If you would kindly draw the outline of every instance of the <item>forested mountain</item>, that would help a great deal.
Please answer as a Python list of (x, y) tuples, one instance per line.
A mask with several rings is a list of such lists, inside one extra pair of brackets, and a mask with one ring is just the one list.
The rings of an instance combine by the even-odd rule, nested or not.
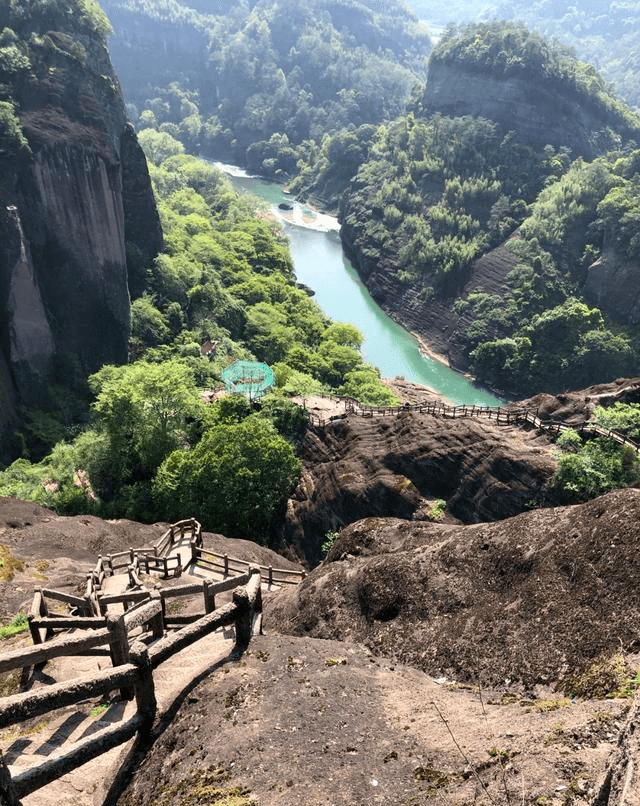
[(637, 118), (610, 95), (596, 71), (522, 27), (504, 22), (452, 28), (433, 52), (426, 89), (410, 114), (378, 129), (369, 138), (367, 153), (344, 195), (341, 211), (344, 244), (376, 299), (408, 325), (431, 340), (460, 368), (470, 368), (491, 384), (516, 395), (587, 385), (637, 371), (640, 286), (632, 222), (637, 202), (635, 141), (640, 134)]
[(503, 20), (523, 23), (547, 38), (552, 38), (574, 49), (578, 57), (594, 65), (627, 103), (635, 107), (640, 106), (640, 4), (626, 0), (501, 0), (495, 3), (484, 0), (409, 0), (408, 5), (430, 26), (434, 25), (443, 28), (452, 23), (456, 24), (482, 21)]
[[(353, 326), (329, 323), (296, 282), (281, 234), (265, 212), (236, 199), (217, 171), (184, 152), (205, 150), (277, 176), (291, 176), (295, 190), (341, 200), (342, 240), (375, 297), (399, 318), (452, 354), (453, 361), (508, 392), (524, 393), (587, 384), (634, 371), (639, 353), (640, 289), (635, 224), (638, 217), (638, 119), (613, 96), (593, 69), (519, 25), (491, 23), (450, 29), (440, 41), (422, 78), (430, 40), (403, 6), (358, 2), (217, 5), (112, 1), (112, 10), (127, 20), (127, 36), (112, 41), (126, 52), (124, 78), (136, 96), (129, 106), (146, 153), (164, 232), (164, 252), (153, 258), (160, 245), (146, 166), (130, 171), (129, 158), (141, 154), (121, 106), (108, 106), (119, 91), (103, 48), (108, 22), (89, 0), (78, 0), (75, 16), (54, 0), (33, 0), (42, 13), (36, 25), (17, 2), (10, 4), (2, 33), (2, 140), (9, 170), (4, 176), (5, 225), (19, 282), (2, 289), (7, 299), (43, 313), (21, 345), (34, 368), (47, 355), (47, 327), (64, 337), (70, 374), (86, 390), (86, 372), (109, 360), (134, 362), (127, 366), (105, 366), (88, 379), (94, 398), (90, 427), (80, 427), (69, 411), (50, 414), (56, 400), (24, 412), (22, 443), (38, 459), (56, 439), (65, 438), (37, 465), (21, 459), (0, 477), (0, 491), (40, 500), (69, 512), (84, 509), (139, 518), (178, 517), (180, 507), (207, 513), (209, 528), (233, 529), (253, 504), (240, 487), (224, 488), (223, 481), (254, 470), (265, 504), (259, 531), (267, 539), (284, 495), (300, 469), (287, 442), (299, 425), (299, 415), (276, 395), (258, 415), (235, 403), (205, 409), (196, 388), (219, 384), (221, 368), (235, 358), (258, 358), (273, 365), (279, 391), (338, 391), (376, 404), (388, 401), (390, 393), (359, 354), (361, 336)], [(75, 260), (93, 266), (85, 244), (102, 246), (103, 288), (122, 287), (118, 323), (107, 322), (108, 305), (91, 320), (84, 275), (74, 273)], [(81, 361), (93, 340), (80, 344), (61, 313), (48, 319), (56, 304), (64, 314), (94, 325), (99, 338), (120, 340), (115, 360), (97, 349), (93, 368)], [(45, 180), (31, 208), (22, 171)], [(55, 257), (54, 271), (40, 278), (30, 255)], [(118, 227), (120, 263), (105, 246), (110, 225)], [(79, 149), (94, 170), (79, 176), (69, 156)], [(212, 467), (216, 467), (222, 497), (210, 507)], [(61, 244), (62, 221), (87, 223)], [(106, 185), (134, 199), (111, 207)], [(5, 325), (4, 343), (11, 345), (12, 327)], [(15, 328), (34, 320), (14, 315)], [(208, 359), (200, 353), (204, 341), (212, 345)], [(284, 473), (266, 472), (275, 460)], [(105, 211), (108, 226), (93, 216)], [(26, 241), (26, 221), (35, 235)]]
[(594, 65), (627, 103), (635, 107), (640, 106), (640, 4), (626, 0), (539, 0), (533, 3), (522, 0), (502, 0), (491, 13), (495, 18), (518, 21), (575, 49), (576, 54)]
[(268, 175), (293, 175), (299, 156), (313, 154), (327, 133), (368, 123), (376, 123), (403, 113), (413, 87), (424, 81), (431, 42), (428, 33), (402, 3), (343, 0), (262, 0), (256, 3), (241, 2), (230, 6), (171, 0), (106, 0), (104, 6), (117, 34), (111, 41), (111, 55), (130, 102), (130, 113), (144, 125), (157, 125), (181, 140), (189, 150), (234, 160)]

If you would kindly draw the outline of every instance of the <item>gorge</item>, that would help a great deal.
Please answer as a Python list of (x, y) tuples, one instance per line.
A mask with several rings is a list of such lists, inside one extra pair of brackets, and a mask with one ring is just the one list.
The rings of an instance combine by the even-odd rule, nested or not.
[[(349, 321), (356, 325), (364, 335), (362, 350), (364, 358), (381, 370), (383, 377), (401, 376), (410, 381), (427, 385), (445, 398), (457, 404), (500, 405), (500, 400), (487, 390), (475, 385), (461, 373), (452, 370), (444, 363), (422, 353), (415, 338), (386, 315), (372, 299), (345, 256), (337, 234), (339, 227), (337, 220), (321, 214), (295, 202), (283, 192), (282, 186), (257, 177), (248, 176), (242, 171), (223, 165), (236, 188), (256, 195), (272, 204), (272, 213), (280, 218), (288, 235), (291, 252), (298, 281), (313, 290), (315, 299), (328, 316), (337, 321)], [(293, 215), (279, 215), (278, 204), (288, 203), (294, 206)], [(302, 221), (305, 208), (308, 212), (306, 224)]]

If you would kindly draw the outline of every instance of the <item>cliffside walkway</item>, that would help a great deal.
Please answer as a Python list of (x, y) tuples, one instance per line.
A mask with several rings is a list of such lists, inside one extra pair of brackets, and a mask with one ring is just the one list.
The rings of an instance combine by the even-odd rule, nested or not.
[(327, 417), (321, 417), (313, 412), (308, 412), (310, 423), (318, 427), (324, 427), (328, 424), (343, 419), (350, 414), (366, 418), (396, 416), (409, 412), (418, 412), (449, 419), (474, 418), (483, 418), (494, 422), (498, 425), (530, 426), (556, 435), (567, 430), (574, 430), (581, 434), (587, 434), (609, 438), (620, 444), (630, 446), (635, 452), (640, 454), (640, 445), (617, 431), (603, 428), (587, 421), (577, 424), (568, 425), (562, 422), (541, 418), (538, 411), (534, 412), (525, 408), (468, 406), (453, 406), (440, 402), (433, 402), (385, 407), (367, 406), (352, 398), (331, 398), (338, 407), (338, 412)]
[[(137, 738), (143, 741), (198, 679), (244, 651), (254, 632), (261, 629), (262, 591), (286, 584), (298, 584), (304, 576), (302, 572), (260, 566), (203, 549), (200, 523), (192, 519), (174, 524), (153, 546), (101, 557), (88, 575), (85, 597), (37, 588), (28, 618), (33, 644), (0, 655), (0, 672), (20, 672), (22, 692), (0, 699), (0, 802), (5, 806), (57, 806), (61, 803), (89, 806), (101, 801), (125, 751)], [(70, 613), (58, 614), (49, 608), (60, 601)]]

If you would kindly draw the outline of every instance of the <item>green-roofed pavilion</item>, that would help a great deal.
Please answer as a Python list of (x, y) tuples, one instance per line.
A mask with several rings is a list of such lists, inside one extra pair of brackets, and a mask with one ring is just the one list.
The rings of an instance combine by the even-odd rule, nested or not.
[(274, 385), (275, 379), (271, 369), (266, 363), (238, 360), (224, 369), (221, 374), (222, 379), (228, 392), (245, 395), (251, 400), (261, 397)]

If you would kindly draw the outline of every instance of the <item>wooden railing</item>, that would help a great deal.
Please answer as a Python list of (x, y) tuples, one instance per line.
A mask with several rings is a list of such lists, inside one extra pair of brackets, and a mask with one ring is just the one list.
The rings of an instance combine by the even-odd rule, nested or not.
[[(179, 556), (168, 557), (161, 555), (188, 540), (189, 563), (223, 576), (222, 583), (210, 580), (164, 589), (160, 593), (163, 606), (167, 598), (203, 593), (206, 613), (215, 608), (215, 595), (245, 583), (239, 580), (242, 575), (246, 576), (252, 563), (224, 554), (217, 553), (203, 548), (201, 525), (194, 519), (188, 519), (172, 525), (153, 546), (133, 549), (99, 557), (95, 567), (88, 575), (84, 598), (49, 589), (35, 588), (33, 601), (28, 616), (29, 627), (34, 644), (41, 644), (60, 632), (69, 629), (96, 629), (105, 626), (107, 610), (112, 605), (122, 605), (125, 611), (150, 597), (139, 576), (140, 572), (160, 571), (165, 578), (171, 575), (179, 577), (183, 570)], [(258, 565), (262, 581), (270, 585), (298, 584), (307, 574), (303, 571), (277, 568)], [(107, 594), (103, 592), (104, 579), (121, 572), (128, 575), (128, 590), (118, 594)], [(52, 601), (62, 602), (72, 611), (68, 614), (51, 614), (49, 608)], [(195, 617), (170, 617), (165, 614), (165, 622), (185, 623)]]
[(497, 425), (521, 425), (526, 423), (552, 434), (572, 429), (582, 434), (587, 433), (612, 439), (620, 444), (630, 446), (636, 453), (640, 453), (640, 445), (626, 436), (614, 430), (606, 429), (585, 421), (578, 424), (570, 425), (549, 419), (543, 421), (538, 414), (522, 408), (493, 407), (472, 405), (453, 406), (440, 402), (433, 402), (386, 407), (367, 406), (352, 398), (337, 398), (345, 404), (345, 414), (332, 416), (328, 419), (323, 419), (311, 412), (307, 413), (311, 423), (321, 427), (332, 421), (339, 420), (349, 413), (364, 417), (375, 417), (397, 416), (406, 412), (419, 412), (452, 419), (467, 417), (482, 417), (495, 420)]
[[(81, 676), (69, 681), (13, 695), (0, 700), (0, 729), (18, 724), (39, 715), (120, 689), (122, 697), (136, 700), (136, 713), (124, 723), (107, 727), (74, 744), (64, 752), (49, 758), (43, 763), (12, 777), (0, 754), (0, 799), (9, 806), (20, 806), (20, 799), (110, 749), (127, 741), (135, 735), (149, 735), (157, 710), (153, 670), (177, 652), (221, 627), (235, 625), (235, 651), (242, 652), (249, 644), (255, 620), (262, 611), (260, 569), (253, 566), (249, 572), (241, 577), (244, 587), (235, 588), (232, 602), (200, 617), (195, 621), (169, 635), (162, 634), (163, 607), (161, 592), (153, 591), (147, 601), (137, 603), (124, 614), (106, 619), (106, 626), (94, 630), (88, 635), (59, 637), (47, 643), (6, 653), (0, 659), (0, 672), (33, 666), (56, 657), (79, 654), (100, 646), (109, 646), (114, 665), (112, 669)], [(126, 631), (148, 623), (156, 640), (148, 647), (139, 640), (129, 649)], [(212, 602), (211, 591), (204, 604)]]
[[(192, 552), (193, 562), (202, 568), (210, 570), (216, 573), (220, 573), (225, 577), (232, 573), (241, 573), (246, 572), (251, 563), (230, 556), (226, 554), (221, 554), (196, 546)], [(298, 584), (305, 578), (307, 572), (290, 569), (283, 569), (260, 565), (261, 576), (263, 581), (269, 585)]]

